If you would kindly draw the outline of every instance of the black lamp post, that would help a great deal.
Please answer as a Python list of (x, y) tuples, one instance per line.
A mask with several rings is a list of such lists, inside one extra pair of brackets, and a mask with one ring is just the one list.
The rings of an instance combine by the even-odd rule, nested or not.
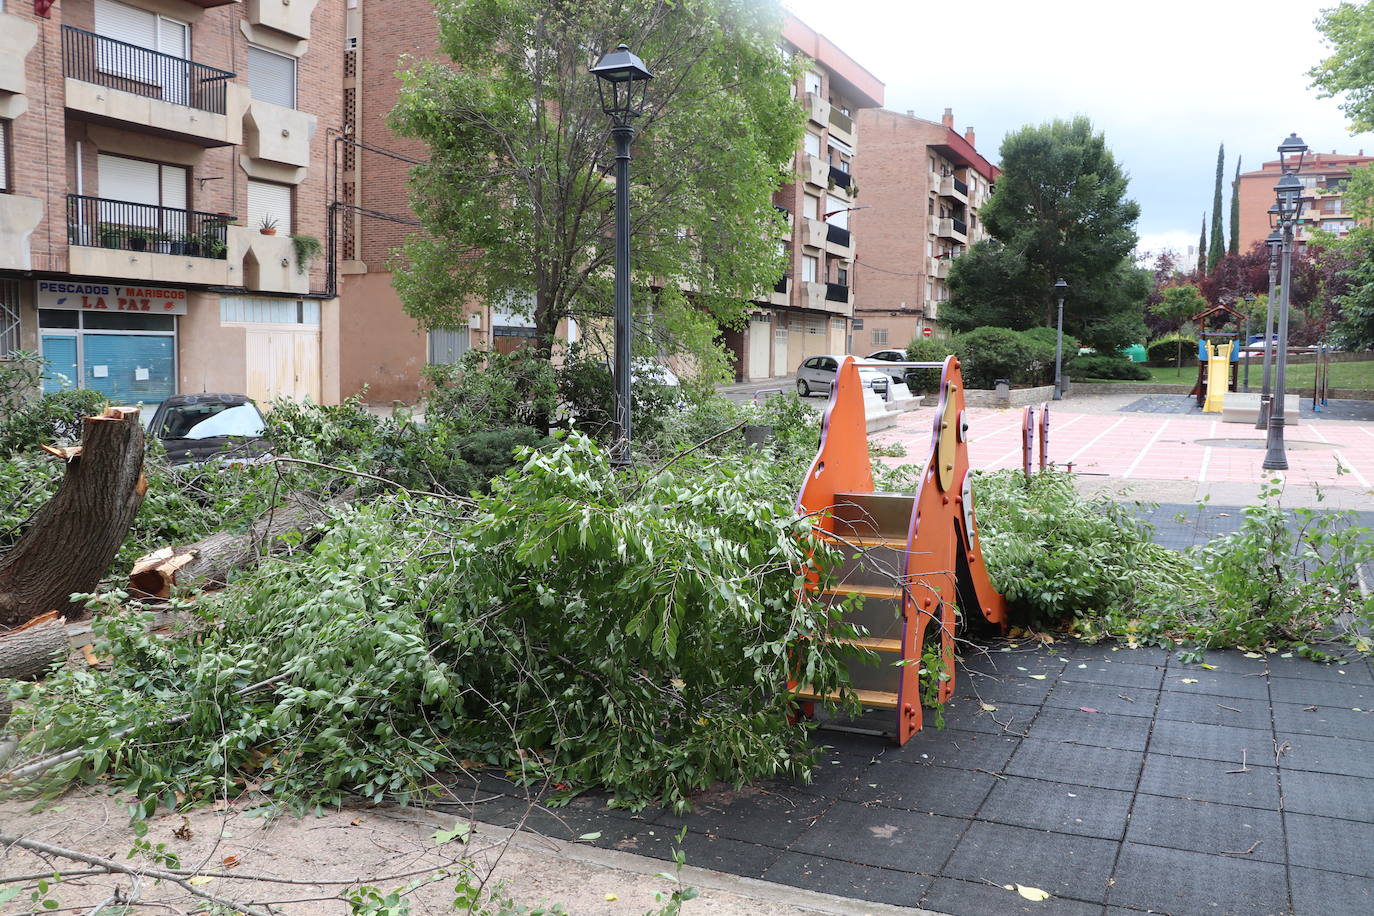
[(1245, 329), (1242, 345), (1245, 353), (1244, 368), (1243, 391), (1249, 393), (1249, 371), (1250, 363), (1249, 344), (1251, 320), (1251, 316), (1256, 298), (1254, 294), (1248, 292), (1243, 298), (1246, 310), (1245, 315)]
[(1053, 400), (1061, 400), (1063, 395), (1062, 376), (1063, 312), (1064, 302), (1069, 285), (1060, 277), (1054, 285), (1058, 303), (1055, 376)]
[(1274, 315), (1278, 297), (1278, 278), (1279, 262), (1282, 246), (1282, 234), (1274, 229), (1265, 241), (1269, 256), (1269, 289), (1264, 330), (1264, 348), (1262, 392), (1255, 429), (1266, 429), (1268, 424), (1269, 401), (1271, 396), (1271, 376), (1273, 349)]
[(611, 133), (616, 147), (616, 184), (615, 217), (616, 246), (614, 276), (615, 388), (617, 439), (612, 455), (613, 465), (628, 466), (631, 462), (632, 422), (631, 417), (631, 321), (629, 179), (630, 147), (636, 134), (632, 120), (642, 114), (647, 96), (647, 82), (654, 77), (641, 60), (623, 43), (606, 55), (589, 71), (597, 77), (602, 110), (612, 121)]
[(1278, 146), (1283, 173), (1275, 187), (1279, 227), (1282, 241), (1280, 275), (1280, 296), (1278, 321), (1274, 389), (1269, 411), (1266, 454), (1261, 467), (1267, 470), (1286, 470), (1288, 466), (1284, 438), (1286, 371), (1288, 343), (1288, 323), (1294, 234), (1303, 203), (1303, 185), (1297, 176), (1307, 149), (1306, 144), (1293, 133)]

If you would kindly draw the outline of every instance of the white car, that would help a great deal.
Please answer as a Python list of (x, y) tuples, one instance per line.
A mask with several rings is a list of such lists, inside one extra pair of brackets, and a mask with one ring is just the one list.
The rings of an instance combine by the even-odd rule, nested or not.
[[(906, 362), (907, 358), (905, 351), (898, 349), (881, 349), (869, 354), (865, 359), (872, 361), (895, 362)], [(909, 370), (903, 367), (891, 367), (893, 368), (878, 371), (885, 371), (896, 384), (904, 384), (906, 374)]]
[[(797, 370), (797, 390), (799, 397), (807, 397), (813, 394), (827, 394), (831, 391), (840, 363), (845, 357), (838, 355), (823, 355), (806, 359)], [(858, 370), (862, 384), (881, 396), (886, 397), (890, 382), (888, 374), (876, 369), (861, 367)]]

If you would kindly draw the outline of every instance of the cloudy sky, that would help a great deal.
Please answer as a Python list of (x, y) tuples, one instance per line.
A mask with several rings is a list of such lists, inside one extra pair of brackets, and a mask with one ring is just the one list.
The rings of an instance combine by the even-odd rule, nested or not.
[(1165, 0), (1144, 4), (1107, 0), (965, 0), (942, 4), (903, 0), (783, 0), (800, 18), (836, 43), (886, 84), (885, 107), (938, 121), (945, 107), (953, 108), (957, 128), (975, 127), (979, 149), (995, 162), (1002, 137), (1023, 125), (1079, 114), (1090, 116), (1131, 178), (1130, 193), (1143, 207), (1138, 229), (1144, 250), (1196, 245), (1203, 213), (1210, 219), (1218, 143), (1225, 143), (1227, 187), (1239, 154), (1246, 171), (1275, 156), (1275, 146), (1293, 130), (1315, 151), (1374, 152), (1374, 134), (1351, 135), (1335, 100), (1318, 98), (1305, 72), (1327, 54), (1313, 23), (1320, 10), (1335, 5), (1336, 0)]

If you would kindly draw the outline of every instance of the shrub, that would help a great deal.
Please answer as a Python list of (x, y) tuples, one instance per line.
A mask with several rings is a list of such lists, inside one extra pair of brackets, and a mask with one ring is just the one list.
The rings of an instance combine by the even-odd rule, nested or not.
[[(1039, 326), (1020, 332), (1031, 344), (1033, 369), (1026, 380), (1031, 385), (1045, 385), (1053, 383), (1057, 336), (1057, 328)], [(1065, 366), (1077, 354), (1080, 347), (1079, 339), (1070, 334), (1064, 334), (1062, 346), (1062, 359)]]
[(1070, 377), (1088, 379), (1129, 380), (1147, 381), (1152, 378), (1151, 373), (1142, 365), (1120, 356), (1085, 355), (1076, 357), (1065, 367), (1065, 371)]
[[(937, 361), (957, 352), (957, 338), (940, 335), (929, 337), (917, 337), (906, 347), (906, 359), (912, 361)], [(913, 393), (932, 392), (938, 388), (942, 370), (934, 369), (914, 369), (907, 372), (906, 379), (907, 386)]]
[(1014, 384), (1025, 384), (1034, 378), (1039, 369), (1034, 363), (1034, 346), (1021, 332), (997, 327), (981, 327), (958, 336), (955, 342), (966, 384), (971, 388), (991, 389), (995, 387), (996, 380), (1006, 378)]
[(540, 358), (527, 348), (520, 348), (510, 354), (481, 349), (469, 349), (457, 364), (427, 366), (423, 374), (430, 387), (425, 410), (426, 417), (446, 418), (454, 422), (461, 432), (520, 426), (546, 426), (558, 405), (555, 374), (549, 362)]
[(76, 442), (81, 436), (83, 418), (99, 414), (108, 402), (99, 391), (69, 388), (45, 394), (41, 390), (45, 363), (36, 353), (21, 351), (5, 361), (0, 361), (0, 458), (38, 449), (43, 444)]
[(1197, 347), (1196, 337), (1179, 333), (1170, 333), (1150, 342), (1147, 348), (1147, 360), (1150, 365), (1160, 366), (1188, 365), (1196, 361)]
[[(566, 364), (556, 372), (557, 397), (564, 414), (565, 423), (603, 442), (609, 442), (616, 430), (614, 410), (615, 398), (613, 374), (610, 367), (599, 359), (590, 358), (574, 348)], [(633, 374), (631, 392), (633, 436), (635, 440), (654, 439), (660, 434), (665, 417), (683, 406), (684, 396), (679, 387), (665, 384), (649, 376), (646, 368), (645, 374)]]

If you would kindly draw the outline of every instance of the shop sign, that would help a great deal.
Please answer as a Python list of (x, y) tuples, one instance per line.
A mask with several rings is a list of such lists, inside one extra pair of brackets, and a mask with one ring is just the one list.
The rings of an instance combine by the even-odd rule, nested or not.
[(187, 293), (185, 289), (55, 280), (38, 280), (37, 285), (37, 306), (41, 309), (57, 309), (181, 315), (187, 314)]

